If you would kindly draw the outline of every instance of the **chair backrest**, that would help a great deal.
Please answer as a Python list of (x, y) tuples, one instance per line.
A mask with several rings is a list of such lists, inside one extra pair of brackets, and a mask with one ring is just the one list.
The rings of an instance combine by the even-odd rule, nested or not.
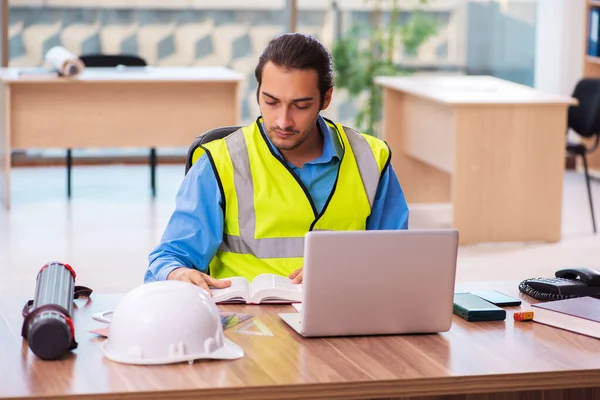
[(203, 133), (195, 138), (192, 144), (189, 148), (186, 160), (185, 171), (186, 175), (193, 163), (194, 154), (200, 145), (210, 142), (214, 140), (225, 138), (225, 137), (241, 128), (241, 126), (226, 126), (212, 129)]
[(573, 92), (572, 96), (578, 100), (579, 104), (574, 106), (569, 107), (568, 114), (568, 123), (569, 127), (582, 137), (591, 137), (600, 134), (600, 79), (585, 78), (580, 80), (577, 84)]
[(116, 67), (120, 65), (133, 67), (138, 66), (140, 67), (147, 66), (147, 62), (142, 58), (138, 56), (125, 54), (86, 54), (79, 57), (86, 67)]

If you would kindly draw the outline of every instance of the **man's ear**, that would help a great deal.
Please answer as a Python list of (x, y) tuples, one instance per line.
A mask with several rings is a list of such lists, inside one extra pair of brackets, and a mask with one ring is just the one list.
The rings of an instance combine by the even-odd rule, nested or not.
[(327, 109), (332, 99), (333, 87), (329, 89), (326, 91), (324, 99), (322, 108), (320, 109), (323, 110)]

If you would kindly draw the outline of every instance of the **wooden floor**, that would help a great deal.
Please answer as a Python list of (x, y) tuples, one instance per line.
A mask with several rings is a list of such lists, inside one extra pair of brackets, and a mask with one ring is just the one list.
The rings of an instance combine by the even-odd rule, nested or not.
[[(149, 166), (78, 166), (73, 169), (73, 196), (70, 201), (65, 197), (65, 167), (27, 168), (14, 168), (12, 176), (12, 208), (8, 213), (3, 207), (0, 211), (0, 294), (33, 294), (37, 272), (42, 265), (51, 260), (60, 260), (70, 263), (78, 273), (77, 284), (89, 286), (98, 292), (124, 292), (142, 283), (147, 263), (147, 255), (158, 242), (174, 205), (174, 197), (184, 173), (184, 165), (160, 165), (157, 170), (158, 193), (156, 199), (150, 199)], [(565, 176), (563, 215), (563, 241), (554, 244), (531, 243), (486, 244), (460, 247), (459, 253), (457, 281), (496, 280), (516, 280), (541, 276), (551, 276), (557, 268), (585, 266), (600, 269), (600, 236), (593, 235), (583, 175), (568, 171)], [(445, 205), (410, 205), (410, 227), (449, 227), (451, 209)], [(600, 212), (600, 182), (593, 182), (596, 209)]]

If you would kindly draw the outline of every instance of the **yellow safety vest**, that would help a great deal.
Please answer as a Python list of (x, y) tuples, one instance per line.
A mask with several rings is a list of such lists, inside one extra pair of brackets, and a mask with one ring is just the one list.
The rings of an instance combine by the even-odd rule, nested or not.
[(200, 146), (193, 154), (192, 163), (196, 162), (201, 155), (206, 153), (215, 172), (221, 192), (224, 211), (224, 235), (222, 243), (209, 266), (210, 275), (220, 279), (235, 276), (241, 276), (251, 280), (257, 275), (264, 273), (272, 273), (286, 276), (303, 265), (304, 237), (310, 230), (364, 230), (374, 201), (380, 177), (390, 161), (391, 153), (386, 143), (376, 138), (326, 120), (331, 132), (338, 136), (343, 152), (333, 189), (320, 214), (316, 209), (307, 189), (282, 158), (276, 154), (270, 146), (259, 117), (256, 122), (225, 137)]

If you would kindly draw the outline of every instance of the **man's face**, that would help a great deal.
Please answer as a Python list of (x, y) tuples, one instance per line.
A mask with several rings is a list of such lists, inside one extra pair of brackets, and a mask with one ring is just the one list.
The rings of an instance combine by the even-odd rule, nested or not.
[[(318, 86), (318, 76), (316, 70), (287, 70), (268, 61), (264, 66), (262, 73), (262, 83), (259, 89), (258, 101), (267, 135), (271, 141), (279, 150), (289, 151), (300, 147), (311, 134), (317, 134), (316, 123), (320, 109), (320, 94)], [(330, 102), (332, 89), (326, 94), (322, 110), (326, 109)]]

